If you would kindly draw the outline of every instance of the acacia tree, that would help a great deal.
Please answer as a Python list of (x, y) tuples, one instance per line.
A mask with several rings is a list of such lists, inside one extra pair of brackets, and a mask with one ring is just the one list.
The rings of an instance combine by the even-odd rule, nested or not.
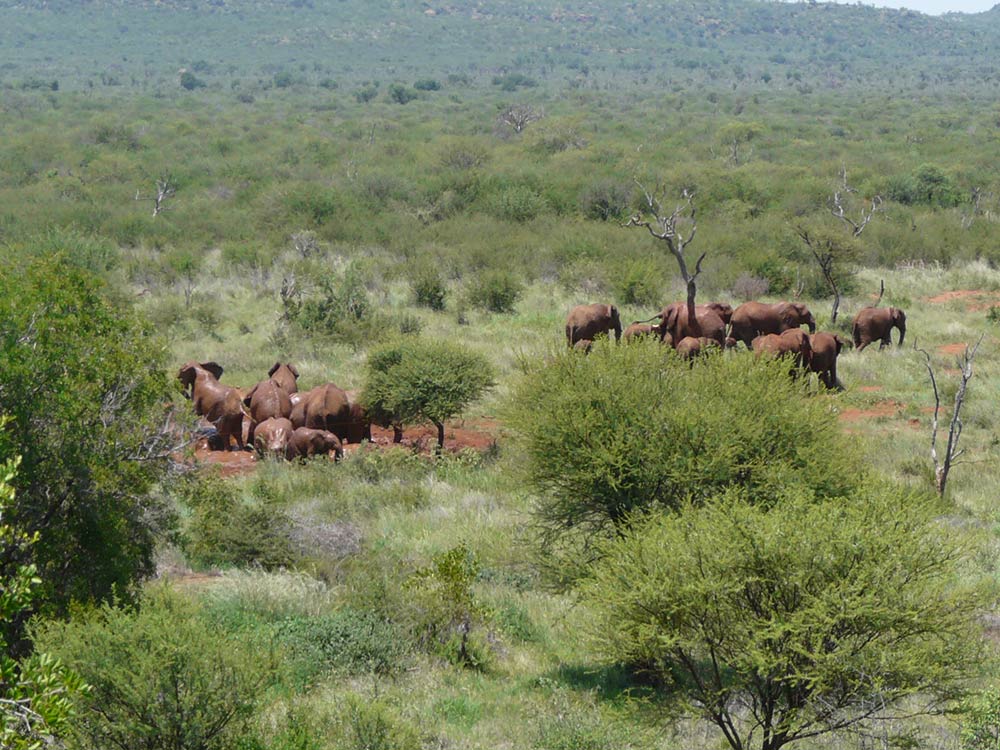
[(677, 261), (679, 270), (686, 286), (688, 321), (695, 321), (696, 281), (702, 270), (701, 265), (707, 254), (703, 252), (696, 260), (693, 273), (689, 269), (685, 252), (697, 233), (696, 212), (694, 201), (694, 192), (684, 188), (681, 194), (681, 200), (670, 214), (666, 214), (661, 197), (662, 189), (651, 191), (645, 188), (636, 178), (635, 183), (643, 192), (645, 203), (644, 209), (633, 215), (623, 226), (628, 227), (643, 227), (656, 239), (664, 243), (668, 251)]
[(401, 425), (416, 422), (430, 422), (436, 427), (438, 450), (444, 446), (444, 422), (458, 414), (493, 384), (491, 368), (484, 357), (447, 342), (420, 341), (403, 342), (382, 347), (369, 355), (367, 378), (361, 400), (368, 415), (376, 424), (393, 424), (399, 436)]
[(716, 725), (732, 750), (778, 750), (787, 744), (873, 722), (941, 711), (964, 692), (982, 655), (982, 634), (978, 619), (984, 604), (980, 589), (966, 582), (961, 544), (934, 519), (939, 509), (931, 502), (895, 488), (871, 486), (847, 499), (817, 502), (807, 493), (788, 494), (771, 508), (752, 504), (733, 491), (699, 507), (689, 506), (677, 514), (660, 514), (606, 544), (582, 595), (596, 616), (590, 623), (598, 648), (610, 660), (647, 670), (670, 684), (683, 709)]

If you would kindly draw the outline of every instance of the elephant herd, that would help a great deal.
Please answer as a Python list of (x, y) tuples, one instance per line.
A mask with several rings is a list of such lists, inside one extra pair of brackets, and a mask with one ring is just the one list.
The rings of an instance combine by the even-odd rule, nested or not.
[(212, 423), (217, 430), (218, 448), (229, 450), (234, 439), (239, 450), (245, 449), (243, 434), (244, 417), (250, 419), (246, 443), (261, 455), (283, 456), (289, 460), (333, 453), (335, 458), (343, 456), (343, 443), (371, 440), (370, 424), (359, 404), (351, 403), (347, 393), (332, 383), (323, 384), (303, 393), (298, 392), (297, 381), (299, 373), (292, 364), (276, 362), (268, 373), (268, 379), (259, 382), (245, 394), (235, 387), (220, 384), (223, 368), (215, 362), (189, 362), (180, 368), (177, 376), (196, 413)]
[[(579, 305), (569, 312), (565, 329), (568, 345), (588, 353), (596, 336), (615, 334), (615, 339), (629, 341), (642, 337), (651, 337), (672, 348), (683, 358), (689, 359), (710, 348), (733, 348), (742, 343), (757, 356), (791, 357), (796, 370), (816, 372), (826, 388), (840, 388), (836, 370), (837, 357), (848, 342), (838, 334), (816, 331), (815, 317), (804, 304), (796, 302), (763, 303), (752, 301), (740, 305), (734, 310), (729, 304), (716, 302), (696, 305), (692, 316), (687, 303), (679, 302), (668, 305), (652, 318), (634, 322), (623, 331), (619, 313), (615, 305), (601, 304)], [(853, 346), (859, 351), (878, 340), (881, 348), (890, 345), (892, 328), (900, 331), (899, 344), (902, 345), (906, 330), (905, 312), (897, 308), (865, 307), (855, 316), (852, 327)], [(804, 325), (810, 330), (809, 335), (800, 329)]]

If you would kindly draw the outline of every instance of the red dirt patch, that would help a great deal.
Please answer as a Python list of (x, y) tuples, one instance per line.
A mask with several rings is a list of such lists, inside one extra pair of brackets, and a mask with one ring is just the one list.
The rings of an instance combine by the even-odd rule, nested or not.
[(202, 466), (210, 465), (219, 467), (219, 474), (224, 477), (228, 477), (246, 474), (255, 471), (256, 459), (252, 452), (236, 450), (229, 451), (209, 450), (206, 440), (198, 443), (195, 448), (195, 463)]
[(905, 405), (892, 399), (878, 402), (868, 409), (843, 409), (838, 416), (841, 421), (850, 422), (859, 421), (884, 417), (892, 417), (897, 416), (899, 412)]
[(948, 344), (936, 347), (938, 352), (943, 355), (960, 355), (964, 353), (968, 345), (963, 342), (958, 342), (956, 343)]
[[(497, 442), (498, 424), (492, 420), (462, 421), (456, 425), (445, 425), (445, 450), (455, 452), (468, 448), (480, 451), (488, 450)], [(437, 429), (431, 426), (417, 426), (404, 430), (402, 445), (416, 448), (422, 452), (432, 452), (437, 445)], [(372, 442), (380, 446), (392, 446), (393, 430), (372, 426)]]
[(861, 392), (877, 392), (883, 390), (883, 386), (871, 385), (873, 386), (860, 386), (857, 390)]
[(983, 311), (1000, 304), (1000, 292), (981, 290), (953, 290), (931, 297), (925, 298), (925, 301), (934, 304), (941, 304), (959, 300), (971, 300), (966, 306), (968, 311)]

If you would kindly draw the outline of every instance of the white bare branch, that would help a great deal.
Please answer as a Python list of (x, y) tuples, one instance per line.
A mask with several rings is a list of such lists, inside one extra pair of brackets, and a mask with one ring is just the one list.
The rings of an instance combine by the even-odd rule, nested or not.
[(497, 119), (498, 123), (511, 129), (515, 133), (522, 133), (528, 125), (543, 118), (544, 116), (544, 111), (527, 104), (518, 104), (508, 106), (500, 112)]
[(159, 177), (155, 182), (156, 186), (156, 195), (142, 196), (137, 189), (134, 199), (136, 201), (152, 201), (154, 205), (153, 209), (152, 216), (155, 217), (171, 208), (164, 203), (176, 194), (176, 188), (172, 183), (170, 174)]

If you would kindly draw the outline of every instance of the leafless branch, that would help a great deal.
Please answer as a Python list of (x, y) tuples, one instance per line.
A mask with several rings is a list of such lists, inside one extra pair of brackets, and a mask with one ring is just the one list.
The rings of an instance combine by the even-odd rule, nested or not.
[(857, 222), (847, 215), (842, 202), (842, 191), (834, 191), (832, 199), (831, 213), (837, 218), (846, 223), (851, 229), (853, 237), (859, 237), (873, 217), (878, 213), (884, 211), (882, 196), (877, 195), (872, 198), (867, 211), (863, 205)]
[(955, 397), (951, 418), (949, 424), (948, 437), (943, 459), (938, 455), (937, 438), (941, 405), (940, 393), (929, 353), (925, 350), (916, 348), (916, 341), (913, 347), (924, 355), (926, 368), (930, 379), (935, 402), (931, 428), (931, 440), (930, 451), (935, 473), (935, 487), (940, 497), (944, 495), (949, 474), (957, 459), (964, 453), (964, 449), (959, 449), (959, 443), (963, 430), (963, 424), (961, 420), (961, 410), (965, 400), (968, 383), (973, 374), (973, 361), (985, 336), (983, 333), (973, 347), (966, 346), (960, 362), (960, 381)]
[(169, 174), (159, 177), (156, 181), (156, 195), (141, 196), (139, 189), (136, 192), (134, 201), (152, 201), (154, 205), (152, 214), (153, 218), (170, 209), (164, 202), (176, 194), (176, 187), (172, 184), (171, 179)]
[(503, 109), (498, 116), (497, 120), (498, 124), (508, 127), (515, 133), (521, 133), (531, 123), (539, 120), (544, 117), (544, 111), (527, 104), (520, 104), (516, 105), (510, 105)]

